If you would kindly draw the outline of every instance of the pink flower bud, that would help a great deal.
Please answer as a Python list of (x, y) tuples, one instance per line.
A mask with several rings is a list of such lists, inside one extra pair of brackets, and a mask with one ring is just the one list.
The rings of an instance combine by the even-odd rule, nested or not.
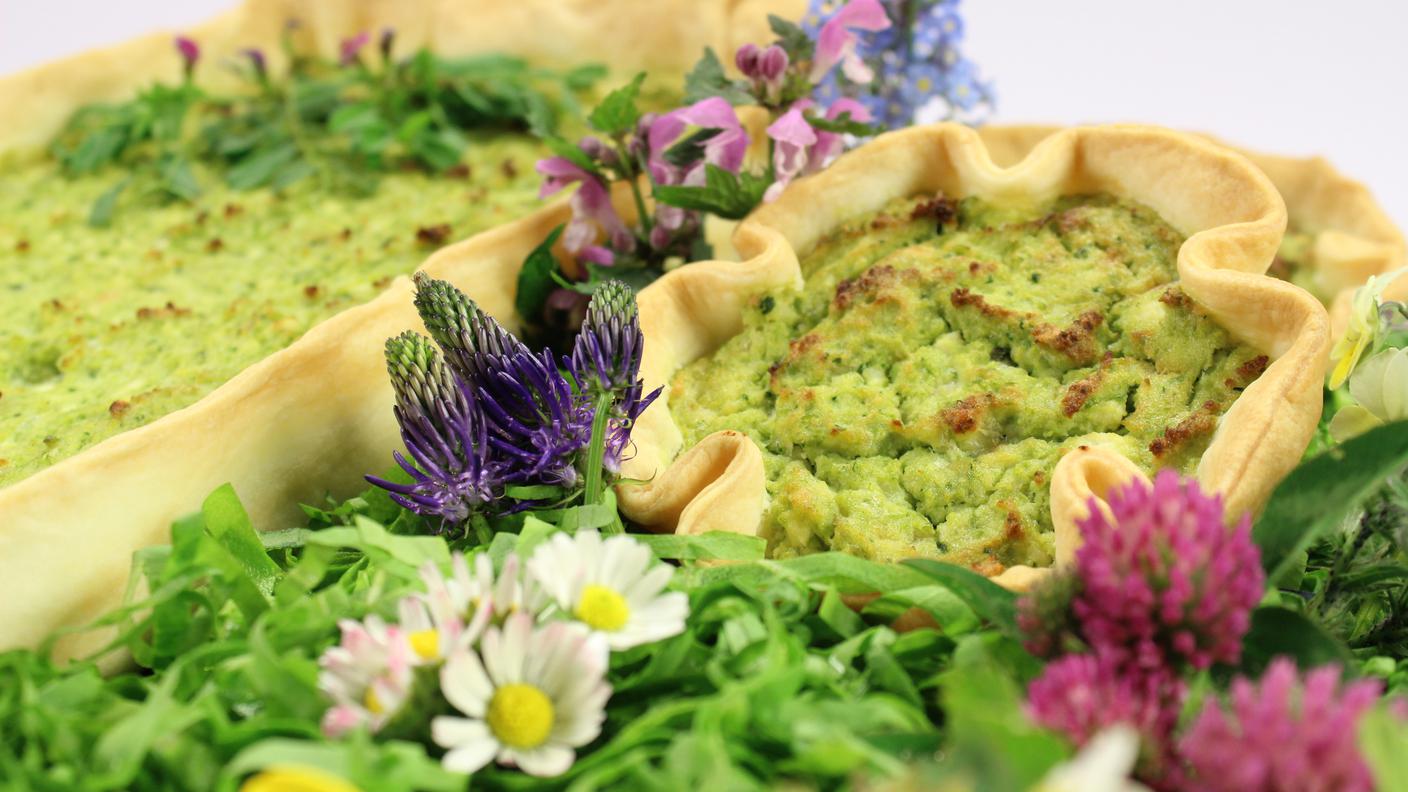
[(185, 36), (176, 36), (174, 42), (177, 50), (183, 62), (183, 67), (187, 76), (189, 77), (200, 57), (200, 48), (194, 40)]
[(760, 56), (757, 63), (758, 75), (764, 80), (770, 83), (780, 80), (789, 65), (789, 59), (785, 49), (775, 44), (768, 47)]
[(358, 60), (362, 49), (369, 41), (370, 37), (368, 33), (364, 31), (350, 38), (342, 40), (340, 47), (340, 65), (347, 66), (353, 64)]
[(735, 57), (735, 64), (743, 75), (751, 79), (757, 76), (759, 65), (760, 49), (750, 42), (741, 46), (737, 51)]

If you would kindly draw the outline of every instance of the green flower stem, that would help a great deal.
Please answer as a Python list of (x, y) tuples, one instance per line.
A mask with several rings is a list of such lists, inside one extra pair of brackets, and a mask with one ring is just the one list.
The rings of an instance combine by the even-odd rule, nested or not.
[(471, 515), (471, 526), (475, 537), (482, 547), (487, 547), (492, 543), (493, 533), (486, 517), (481, 512), (476, 512)]
[(602, 502), (604, 488), (603, 465), (607, 427), (607, 422), (615, 395), (608, 392), (597, 395), (591, 436), (586, 462), (584, 504), (595, 505)]

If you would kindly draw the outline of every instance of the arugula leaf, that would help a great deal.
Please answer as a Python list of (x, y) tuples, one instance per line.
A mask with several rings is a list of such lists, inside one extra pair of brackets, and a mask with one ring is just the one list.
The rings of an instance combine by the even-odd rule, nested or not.
[(540, 320), (549, 296), (556, 287), (554, 274), (559, 272), (559, 264), (551, 249), (563, 232), (564, 226), (559, 225), (550, 232), (544, 241), (532, 250), (524, 261), (518, 276), (515, 306), (520, 316), (531, 322)]
[(1270, 580), (1280, 580), (1286, 571), (1315, 540), (1340, 522), (1380, 486), (1385, 477), (1408, 464), (1408, 422), (1399, 422), (1377, 428), (1327, 451), (1301, 464), (1276, 487), (1265, 509), (1253, 528), (1252, 537), (1261, 550), (1263, 566)]
[(850, 112), (844, 112), (839, 117), (832, 119), (814, 116), (807, 116), (807, 123), (818, 130), (842, 134), (848, 134), (860, 137), (869, 137), (884, 131), (884, 126), (880, 124), (863, 122), (852, 118)]
[(746, 105), (755, 102), (746, 81), (728, 79), (723, 66), (712, 48), (706, 48), (703, 55), (686, 76), (684, 94), (684, 103), (691, 104), (713, 97), (722, 97), (734, 106)]
[(641, 87), (646, 76), (645, 71), (636, 75), (630, 83), (609, 93), (588, 116), (588, 121), (594, 129), (611, 136), (621, 135), (632, 131), (640, 117), (640, 111), (636, 103)]
[(708, 560), (751, 561), (763, 559), (767, 541), (758, 537), (722, 531), (711, 531), (700, 535), (658, 534), (639, 534), (632, 537), (651, 548), (657, 558), (677, 560)]
[(773, 181), (771, 175), (759, 175), (746, 172), (734, 174), (709, 162), (706, 166), (705, 186), (655, 186), (652, 195), (658, 202), (682, 208), (703, 211), (728, 219), (741, 219), (751, 212), (762, 200), (763, 195)]
[(995, 625), (1007, 635), (1016, 635), (1015, 595), (985, 577), (965, 568), (928, 559), (912, 559), (902, 562), (946, 586), (980, 616)]

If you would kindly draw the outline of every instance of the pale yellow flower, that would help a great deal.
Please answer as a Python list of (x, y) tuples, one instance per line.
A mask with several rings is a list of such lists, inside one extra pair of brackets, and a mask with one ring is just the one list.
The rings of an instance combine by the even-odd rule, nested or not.
[(287, 766), (269, 768), (249, 778), (240, 788), (240, 792), (361, 792), (357, 787), (338, 777), (324, 771), (307, 767)]
[(1334, 364), (1329, 375), (1327, 386), (1332, 390), (1340, 388), (1354, 370), (1362, 355), (1373, 347), (1381, 330), (1382, 325), (1379, 314), (1379, 299), (1387, 285), (1406, 270), (1401, 269), (1383, 275), (1373, 276), (1354, 293), (1348, 325), (1343, 335), (1335, 344), (1331, 353), (1331, 359)]
[(1343, 407), (1333, 417), (1328, 428), (1333, 438), (1341, 442), (1388, 422), (1408, 419), (1408, 349), (1387, 349), (1369, 358), (1356, 368), (1349, 380), (1349, 393), (1357, 403)]

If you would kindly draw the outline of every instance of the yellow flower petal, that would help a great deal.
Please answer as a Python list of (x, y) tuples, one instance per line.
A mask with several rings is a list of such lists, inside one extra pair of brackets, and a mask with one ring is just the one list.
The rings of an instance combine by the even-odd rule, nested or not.
[(362, 792), (358, 788), (339, 777), (321, 770), (308, 767), (287, 766), (289, 767), (271, 767), (249, 778), (240, 788), (240, 792)]

